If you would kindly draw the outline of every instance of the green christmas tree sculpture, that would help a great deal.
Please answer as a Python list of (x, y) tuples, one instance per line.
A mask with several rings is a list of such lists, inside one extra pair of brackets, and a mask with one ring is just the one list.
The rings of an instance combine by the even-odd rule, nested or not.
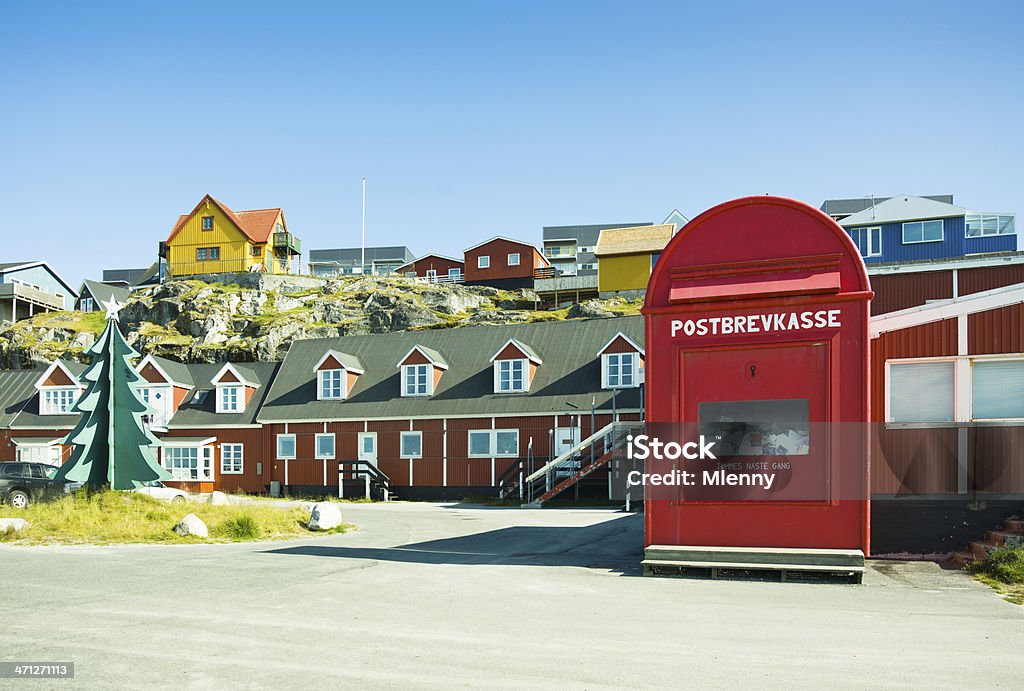
[(60, 468), (54, 478), (86, 483), (90, 489), (98, 490), (106, 486), (119, 490), (132, 489), (146, 482), (171, 478), (170, 474), (157, 463), (156, 449), (161, 443), (146, 427), (142, 417), (156, 412), (140, 395), (134, 385), (145, 380), (133, 369), (132, 360), (141, 356), (124, 339), (118, 326), (118, 312), (123, 306), (113, 299), (104, 305), (107, 311), (107, 323), (101, 337), (85, 352), (94, 359), (82, 376), (88, 385), (71, 411), (82, 414), (78, 423), (67, 438), (74, 447), (69, 461)]

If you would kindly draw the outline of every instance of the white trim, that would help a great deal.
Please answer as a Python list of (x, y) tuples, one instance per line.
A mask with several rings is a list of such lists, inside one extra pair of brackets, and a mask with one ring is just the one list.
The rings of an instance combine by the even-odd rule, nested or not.
[(435, 253), (430, 253), (406, 263), (394, 270), (397, 273), (419, 262), (432, 257), (458, 263), (459, 265), (464, 264), (464, 260)]
[(870, 322), (870, 338), (875, 338), (884, 333), (952, 318), (1018, 304), (1024, 303), (1024, 282), (941, 302), (929, 304), (889, 313), (872, 318)]
[[(39, 398), (38, 412), (40, 416), (53, 416), (70, 415), (74, 414), (73, 409), (79, 398), (82, 394), (83, 390), (80, 386), (48, 386), (41, 388), (37, 394)], [(72, 393), (69, 407), (65, 410), (60, 408), (59, 404), (63, 394)], [(58, 400), (58, 405), (52, 407), (48, 404), (47, 397), (53, 394)]]
[(49, 438), (45, 437), (40, 437), (29, 440), (25, 438), (18, 438), (12, 437), (10, 440), (13, 445), (17, 447), (48, 447), (62, 444), (66, 441), (66, 436)]
[(259, 384), (249, 381), (236, 369), (232, 363), (229, 362), (225, 364), (212, 379), (210, 383), (214, 385), (220, 385), (219, 379), (227, 372), (231, 372), (237, 378), (238, 382), (224, 382), (224, 384), (234, 384), (236, 383), (253, 388), (259, 388)]
[[(945, 228), (944, 219), (938, 218), (905, 221), (901, 225), (901, 243), (905, 245), (916, 244), (924, 244), (944, 241)], [(928, 240), (924, 239), (924, 224), (933, 222), (939, 222), (941, 229), (941, 236), (937, 239)], [(906, 241), (906, 231), (905, 226), (909, 224), (915, 224), (918, 223), (922, 224), (922, 240), (910, 241)]]
[(405, 362), (413, 352), (418, 351), (427, 359), (429, 363), (438, 368), (444, 370), (449, 369), (448, 365), (437, 361), (424, 351), (421, 346), (418, 344), (412, 347), (399, 362), (397, 366), (399, 368), (405, 366)]
[(619, 331), (596, 353), (597, 357), (603, 355), (609, 346), (613, 343), (620, 337), (624, 339), (638, 352), (645, 357), (645, 350), (640, 346), (631, 338), (621, 331)]
[[(244, 443), (238, 442), (231, 442), (223, 443), (220, 444), (220, 450), (219, 473), (222, 475), (239, 475), (244, 474)], [(239, 470), (225, 470), (225, 455), (224, 453), (225, 447), (237, 447), (240, 449), (239, 460)]]
[[(314, 458), (317, 460), (332, 460), (337, 457), (336, 438), (335, 433), (320, 432), (314, 434)], [(319, 446), (320, 438), (330, 437), (332, 440), (332, 451), (330, 456), (320, 455)]]
[[(40, 391), (44, 388), (69, 388), (72, 386), (78, 388), (82, 386), (77, 377), (69, 371), (60, 359), (56, 359), (44, 372), (34, 385), (36, 389)], [(65, 385), (50, 387), (44, 387), (43, 383), (45, 382), (56, 368), (60, 368), (74, 384), (70, 385)]]
[[(605, 353), (601, 355), (601, 369), (602, 389), (615, 390), (625, 390), (639, 387), (641, 382), (640, 377), (640, 353)], [(626, 385), (620, 384), (613, 386), (609, 385), (609, 362), (611, 357), (619, 357), (625, 355), (633, 355), (632, 372), (632, 385)], [(619, 375), (620, 383), (622, 378), (622, 365), (620, 360), (619, 365), (620, 372)]]
[[(866, 239), (867, 253), (860, 255), (864, 258), (882, 257), (882, 225), (875, 225), (873, 226), (866, 226), (850, 228), (848, 231), (856, 246), (857, 242), (853, 235), (854, 232), (863, 231), (867, 233)], [(872, 240), (872, 231), (878, 230), (878, 247), (874, 247)]]
[[(182, 382), (178, 382), (168, 375), (164, 369), (160, 367), (152, 354), (147, 354), (140, 362), (135, 369), (136, 373), (140, 374), (147, 364), (151, 364), (164, 379), (165, 383), (189, 390), (193, 389), (194, 386)], [(156, 384), (151, 382), (149, 384)]]
[[(360, 417), (345, 418), (341, 417), (294, 419), (258, 419), (259, 424), (251, 427), (270, 424), (299, 424), (328, 422), (332, 423), (351, 422), (364, 423), (370, 421), (379, 422), (401, 420), (409, 420), (476, 419), (490, 416), (485, 413), (447, 414), (413, 416), (405, 415), (374, 417), (370, 418)], [(577, 412), (566, 409), (562, 411), (555, 410), (543, 411), (517, 412), (510, 411), (498, 413), (502, 417), (538, 417), (547, 418), (559, 415), (575, 415)], [(618, 414), (639, 414), (644, 411), (640, 409), (617, 408)], [(49, 427), (21, 427), (18, 429), (53, 429)], [(598, 409), (598, 414), (610, 414), (611, 410)], [(196, 427), (194, 425), (178, 428), (189, 429)], [(231, 426), (222, 426), (226, 428)]]
[[(431, 396), (434, 392), (434, 381), (433, 370), (436, 365), (429, 363), (416, 363), (418, 364), (401, 365), (400, 370), (400, 393), (402, 398), (425, 397)], [(422, 368), (426, 368), (425, 379), (426, 389), (423, 393), (417, 392), (410, 392), (408, 388), (408, 378), (409, 370), (413, 368)]]
[[(400, 442), (399, 455), (400, 459), (421, 459), (423, 456), (423, 435), (422, 431), (414, 430), (400, 431)], [(413, 435), (417, 436), (420, 442), (419, 453), (414, 455), (409, 455), (404, 453), (404, 439), (408, 436), (413, 436)]]
[[(237, 414), (244, 413), (247, 406), (246, 400), (246, 384), (232, 382), (216, 383), (215, 388), (216, 401), (215, 404), (215, 412), (218, 414)], [(224, 395), (228, 389), (238, 389), (237, 398), (237, 409), (227, 409), (224, 405)]]
[(216, 443), (217, 439), (216, 437), (211, 437), (203, 439), (199, 441), (192, 440), (184, 441), (175, 441), (175, 437), (164, 437), (161, 441), (161, 446), (170, 447), (199, 447), (208, 446)]
[[(510, 344), (514, 345), (518, 349), (519, 349), (524, 358), (538, 365), (538, 366), (543, 364), (539, 357), (532, 355), (530, 355), (524, 344), (514, 338), (509, 338), (492, 356), (489, 361), (490, 363), (494, 363), (503, 350)], [(519, 358), (503, 358), (506, 359), (521, 359)]]
[(960, 258), (941, 261), (933, 261), (925, 260), (900, 264), (879, 263), (868, 265), (867, 269), (869, 275), (901, 273), (914, 273), (958, 269), (980, 268), (1003, 265), (1014, 265), (1024, 263), (1024, 252), (1020, 253), (1015, 252), (1011, 254), (1004, 253), (998, 256), (989, 256), (994, 253), (981, 253)]
[[(507, 258), (507, 266), (520, 266), (521, 262), (521, 252), (515, 252), (513, 253), (508, 253)], [(514, 256), (515, 258), (515, 262), (511, 261)]]
[[(525, 358), (508, 358), (499, 360), (493, 362), (492, 367), (494, 382), (494, 387), (493, 392), (496, 394), (519, 394), (528, 392), (531, 384), (529, 366), (529, 360)], [(514, 380), (513, 373), (514, 363), (522, 363), (522, 376), (523, 384), (522, 388), (511, 388), (505, 391), (501, 387), (501, 366), (505, 363), (513, 363), (509, 365), (509, 382), (511, 387)]]
[[(275, 458), (278, 460), (293, 460), (297, 458), (297, 435), (294, 433), (289, 433), (280, 433), (275, 436)], [(283, 438), (288, 438), (289, 436), (292, 440), (293, 446), (293, 454), (290, 456), (282, 456), (280, 450), (280, 443)]]
[(464, 249), (464, 253), (469, 252), (473, 250), (495, 241), (500, 240), (536, 250), (536, 247), (526, 242), (516, 240), (503, 236), (495, 236), (489, 239), (468, 248)]
[(320, 368), (328, 358), (333, 357), (338, 364), (341, 365), (340, 369), (353, 372), (360, 375), (366, 372), (362, 369), (348, 366), (344, 364), (344, 358), (354, 357), (329, 348), (321, 359), (317, 363), (312, 370), (315, 372), (320, 371)]
[[(342, 401), (347, 399), (348, 395), (348, 371), (344, 367), (339, 369), (316, 370), (316, 400), (321, 401)], [(324, 397), (323, 393), (324, 387), (324, 382), (329, 372), (333, 378), (334, 373), (341, 373), (341, 395), (337, 397), (333, 396)]]
[(490, 269), (490, 255), (481, 255), (477, 257), (477, 269)]
[[(497, 458), (506, 459), (520, 457), (520, 428), (495, 428), (495, 419), (492, 417), (492, 428), (488, 429), (475, 429), (467, 430), (467, 458), (489, 458), (493, 460)], [(497, 439), (498, 433), (515, 433), (516, 437), (516, 449), (514, 454), (498, 454)], [(487, 453), (481, 454), (471, 452), (471, 438), (473, 434), (488, 434), (488, 446)]]

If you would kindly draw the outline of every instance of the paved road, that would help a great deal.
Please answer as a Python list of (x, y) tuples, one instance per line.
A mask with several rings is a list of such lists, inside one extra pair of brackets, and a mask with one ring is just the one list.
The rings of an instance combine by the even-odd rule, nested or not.
[(346, 506), (346, 519), (361, 526), (359, 532), (299, 542), (228, 545), (32, 548), (0, 547), (0, 660), (75, 660), (76, 682), (35, 683), (34, 687), (183, 687), (297, 686), (566, 688), (792, 686), (1019, 687), (1024, 651), (1024, 609), (1007, 603), (963, 575), (928, 563), (875, 563), (863, 586), (639, 578), (642, 517), (599, 510), (525, 510), (415, 504)]

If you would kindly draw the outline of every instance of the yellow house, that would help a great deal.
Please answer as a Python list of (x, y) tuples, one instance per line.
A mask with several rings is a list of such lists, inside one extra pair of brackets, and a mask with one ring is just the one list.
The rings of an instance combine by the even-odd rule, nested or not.
[(300, 240), (288, 231), (283, 212), (280, 208), (234, 211), (207, 194), (190, 213), (180, 216), (162, 249), (162, 254), (167, 260), (167, 274), (171, 277), (205, 274), (242, 272), (293, 273), (297, 270), (297, 259), (301, 254)]
[(655, 262), (675, 232), (675, 224), (606, 229), (601, 231), (595, 251), (598, 261), (598, 286), (601, 297), (621, 296), (628, 297), (638, 296), (645, 291)]

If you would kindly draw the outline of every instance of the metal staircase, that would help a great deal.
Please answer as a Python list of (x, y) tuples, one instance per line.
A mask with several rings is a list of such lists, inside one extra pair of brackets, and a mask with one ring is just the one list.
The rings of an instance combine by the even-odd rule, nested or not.
[(499, 496), (503, 498), (518, 497), (525, 507), (539, 507), (614, 460), (626, 457), (627, 437), (643, 428), (643, 422), (612, 422), (529, 474), (525, 474), (524, 461), (514, 465), (499, 478)]

